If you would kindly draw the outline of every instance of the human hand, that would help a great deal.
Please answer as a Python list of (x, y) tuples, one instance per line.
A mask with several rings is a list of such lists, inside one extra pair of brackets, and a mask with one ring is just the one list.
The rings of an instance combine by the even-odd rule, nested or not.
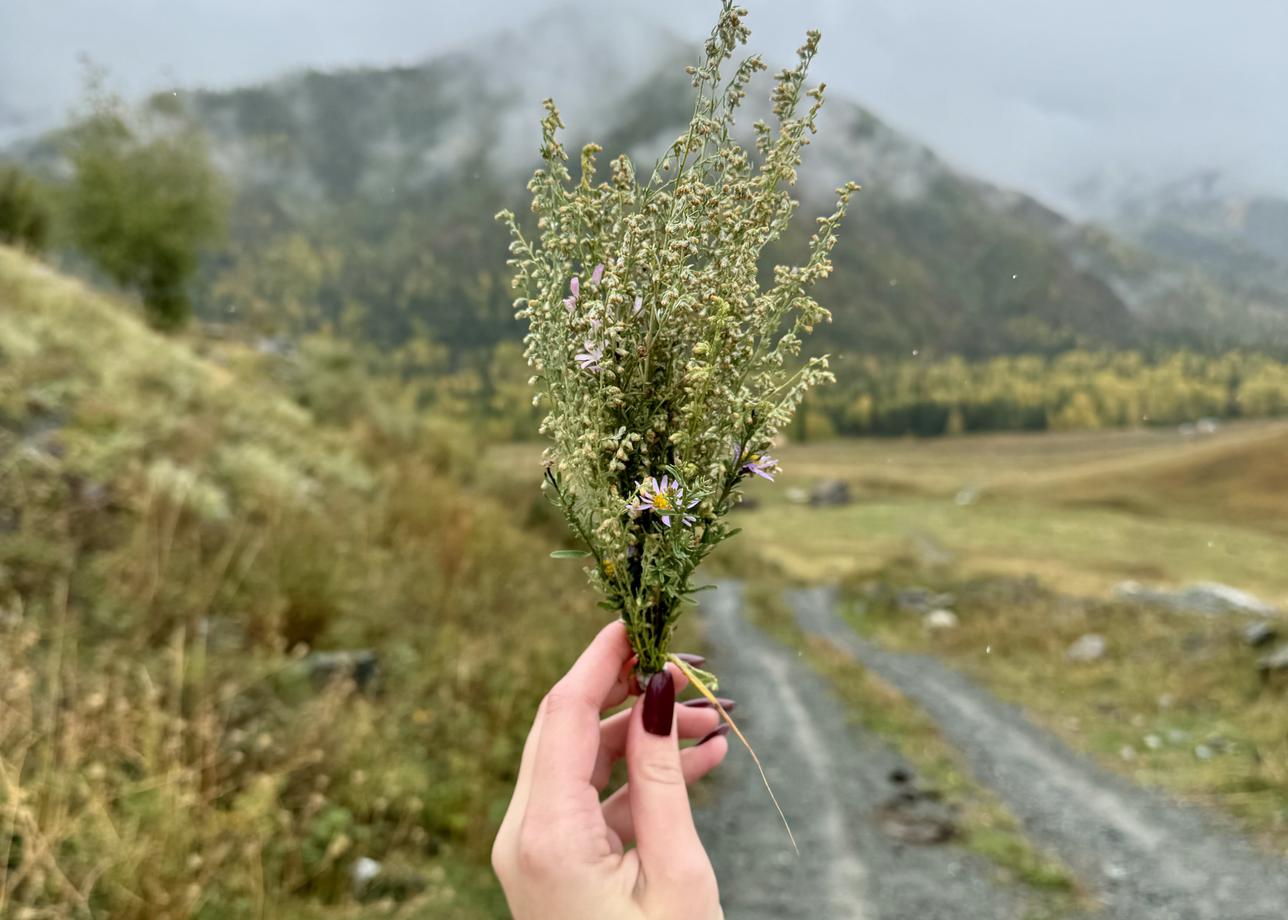
[[(729, 748), (717, 712), (700, 704), (674, 706), (675, 693), (686, 681), (673, 664), (651, 678), (641, 698), (631, 708), (601, 720), (600, 713), (625, 701), (633, 684), (632, 657), (624, 625), (618, 621), (604, 628), (542, 702), (524, 748), (516, 788), (492, 850), (492, 861), (515, 920), (719, 920), (722, 916), (715, 874), (694, 826), (686, 786), (722, 762)], [(629, 782), (601, 802), (614, 762), (625, 756)], [(680, 751), (677, 739), (702, 737), (700, 743)]]

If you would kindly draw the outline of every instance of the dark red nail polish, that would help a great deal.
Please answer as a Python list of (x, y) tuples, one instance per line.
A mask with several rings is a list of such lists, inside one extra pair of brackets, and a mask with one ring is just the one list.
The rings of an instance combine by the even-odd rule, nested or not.
[(717, 737), (723, 737), (729, 733), (730, 727), (728, 723), (723, 723), (701, 738), (694, 746), (700, 746)]
[(675, 657), (692, 667), (701, 667), (705, 664), (706, 660), (705, 656), (693, 653), (676, 653)]
[[(701, 709), (714, 708), (713, 704), (705, 698), (695, 698), (680, 704), (687, 707)], [(732, 711), (737, 705), (735, 700), (729, 698), (717, 697), (720, 704), (726, 712)]]
[(652, 734), (665, 736), (670, 734), (674, 715), (675, 693), (674, 682), (669, 672), (665, 669), (654, 674), (649, 678), (644, 695), (642, 720), (644, 728)]

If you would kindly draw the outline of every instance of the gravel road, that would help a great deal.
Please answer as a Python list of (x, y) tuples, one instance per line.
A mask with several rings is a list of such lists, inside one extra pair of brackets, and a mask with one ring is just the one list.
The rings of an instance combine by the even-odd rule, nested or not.
[[(1031, 723), (1018, 708), (1002, 702), (934, 658), (891, 652), (857, 636), (836, 612), (835, 592), (826, 588), (792, 592), (788, 598), (803, 628), (831, 640), (918, 704), (938, 723), (945, 737), (962, 751), (977, 779), (992, 787), (1022, 821), (1031, 838), (1059, 853), (1090, 887), (1103, 906), (1103, 917), (1125, 920), (1285, 920), (1288, 916), (1288, 862), (1260, 852), (1214, 817), (1141, 788), (1095, 765)], [(995, 914), (962, 910), (958, 917), (989, 917)], [(785, 760), (778, 744), (768, 743), (777, 761)], [(746, 657), (763, 653), (759, 644)], [(727, 612), (712, 622), (731, 619)], [(730, 663), (717, 657), (721, 669)], [(885, 915), (917, 917), (918, 913)]]
[(721, 692), (739, 700), (735, 716), (757, 749), (798, 841), (801, 856), (796, 857), (752, 762), (737, 742), (697, 814), (699, 829), (716, 865), (728, 920), (904, 920), (962, 920), (966, 918), (1020, 918), (1023, 910), (1013, 893), (996, 882), (992, 866), (951, 844), (915, 845), (890, 837), (876, 817), (898, 790), (889, 775), (905, 763), (878, 738), (857, 730), (848, 722), (842, 705), (797, 656), (749, 625), (740, 615), (741, 591), (737, 583), (728, 583), (703, 596), (711, 659), (721, 678)]

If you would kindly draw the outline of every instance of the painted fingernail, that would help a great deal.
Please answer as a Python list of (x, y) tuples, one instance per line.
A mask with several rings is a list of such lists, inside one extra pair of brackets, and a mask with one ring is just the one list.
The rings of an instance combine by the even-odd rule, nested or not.
[[(715, 708), (711, 702), (705, 698), (696, 698), (684, 702), (680, 705), (691, 708), (704, 709)], [(727, 712), (731, 711), (735, 708), (737, 704), (735, 700), (728, 698), (716, 697), (722, 708)]]
[(693, 653), (676, 653), (675, 657), (679, 658), (680, 660), (693, 667), (701, 667), (706, 661), (705, 656)]
[(649, 678), (644, 696), (642, 720), (644, 728), (649, 732), (656, 735), (665, 736), (670, 734), (673, 720), (675, 697), (674, 683), (670, 673), (665, 669), (654, 674)]
[(729, 733), (730, 727), (728, 723), (723, 723), (701, 738), (694, 746), (700, 746), (717, 737), (723, 737)]

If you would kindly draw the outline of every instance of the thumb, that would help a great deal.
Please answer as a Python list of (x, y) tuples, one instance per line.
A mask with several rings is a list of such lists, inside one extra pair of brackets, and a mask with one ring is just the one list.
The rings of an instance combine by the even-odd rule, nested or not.
[(718, 910), (718, 898), (714, 873), (695, 828), (682, 766), (674, 717), (674, 678), (669, 668), (652, 676), (632, 714), (627, 747), (628, 787), (642, 876), (641, 900), (650, 914), (655, 910), (661, 915), (677, 915), (676, 911), (704, 917), (703, 905), (713, 904)]

